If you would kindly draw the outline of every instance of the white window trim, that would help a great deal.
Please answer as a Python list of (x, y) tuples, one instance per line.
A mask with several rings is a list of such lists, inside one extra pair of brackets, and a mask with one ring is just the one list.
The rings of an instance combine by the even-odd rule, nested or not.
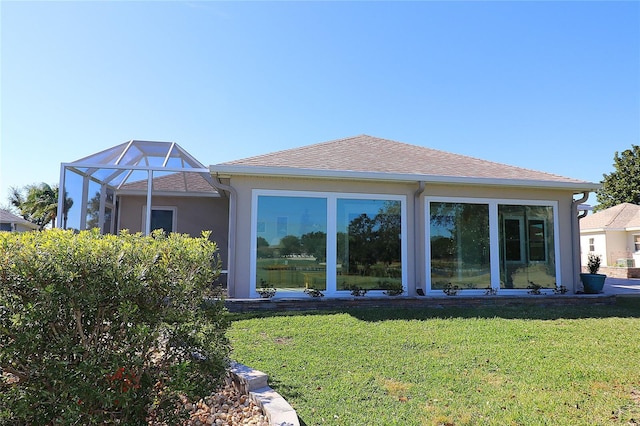
[[(346, 296), (350, 295), (350, 291), (336, 290), (337, 286), (336, 276), (337, 272), (337, 199), (379, 200), (384, 201), (388, 200), (401, 201), (401, 243), (402, 283), (403, 291), (402, 295), (406, 295), (408, 291), (407, 285), (408, 279), (407, 250), (408, 246), (407, 239), (407, 199), (405, 195), (389, 194), (301, 191), (280, 190), (252, 189), (250, 277), (250, 297), (255, 298), (259, 296), (256, 290), (257, 258), (257, 250), (255, 244), (257, 237), (257, 218), (258, 196), (267, 196), (318, 198), (327, 200), (327, 229), (326, 276), (327, 276), (325, 296), (332, 297)], [(372, 296), (383, 296), (384, 290), (377, 290), (366, 293)]]
[[(640, 249), (636, 248), (636, 238), (640, 237), (640, 234), (634, 233), (636, 234), (632, 234), (632, 243), (634, 247), (634, 253), (636, 254), (640, 253)], [(638, 242), (639, 244), (640, 242), (640, 241)]]
[[(454, 197), (426, 196), (425, 201), (425, 272), (425, 293), (429, 295), (444, 295), (441, 289), (431, 290), (431, 255), (430, 232), (430, 202), (437, 202), (479, 204), (486, 204), (489, 208), (489, 226), (491, 287), (501, 295), (520, 295), (527, 289), (500, 289), (499, 228), (498, 205), (544, 206), (553, 208), (555, 267), (556, 285), (562, 284), (559, 224), (558, 215), (558, 202), (550, 200), (507, 199)], [(485, 295), (486, 289), (475, 289), (473, 290), (464, 290), (464, 295)]]
[[(177, 206), (160, 206), (152, 205), (151, 210), (168, 210), (172, 211), (172, 228), (173, 228), (172, 232), (178, 232), (177, 227)], [(141, 227), (143, 233), (146, 228), (146, 205), (142, 205), (142, 225)]]

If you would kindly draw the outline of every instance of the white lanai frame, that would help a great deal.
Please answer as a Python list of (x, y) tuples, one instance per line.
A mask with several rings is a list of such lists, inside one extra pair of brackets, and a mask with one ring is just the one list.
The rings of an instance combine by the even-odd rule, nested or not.
[[(149, 235), (151, 228), (152, 196), (154, 192), (153, 178), (171, 174), (181, 174), (183, 179), (173, 180), (171, 190), (164, 189), (163, 194), (183, 194), (204, 191), (200, 188), (195, 190), (188, 185), (187, 174), (197, 173), (211, 185), (210, 194), (217, 194), (209, 170), (181, 147), (173, 142), (161, 142), (132, 140), (73, 162), (61, 164), (58, 207), (58, 211), (63, 213), (66, 191), (67, 170), (82, 177), (82, 191), (79, 228), (85, 230), (89, 197), (89, 186), (92, 181), (100, 186), (98, 221), (102, 231), (108, 200), (108, 191), (115, 197), (121, 192), (142, 194), (146, 193), (146, 217), (144, 234)], [(66, 228), (65, 214), (59, 214), (57, 227)], [(146, 172), (146, 179), (139, 178)], [(115, 204), (115, 199), (110, 200)]]

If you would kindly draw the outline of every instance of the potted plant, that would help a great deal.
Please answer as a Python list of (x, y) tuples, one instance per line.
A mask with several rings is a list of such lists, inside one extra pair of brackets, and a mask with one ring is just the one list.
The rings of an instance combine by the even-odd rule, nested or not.
[(588, 254), (587, 265), (588, 273), (581, 273), (580, 277), (584, 288), (584, 292), (590, 294), (596, 294), (601, 292), (603, 288), (606, 277), (606, 275), (598, 273), (601, 263), (601, 256), (591, 253)]

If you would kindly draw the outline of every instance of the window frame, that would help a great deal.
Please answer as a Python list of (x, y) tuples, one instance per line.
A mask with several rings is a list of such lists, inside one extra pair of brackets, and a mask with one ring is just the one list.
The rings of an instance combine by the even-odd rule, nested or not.
[[(172, 211), (172, 232), (178, 232), (177, 227), (177, 206), (160, 206), (152, 205), (151, 209), (152, 213), (155, 210), (161, 210)], [(142, 223), (141, 228), (143, 232), (146, 227), (146, 205), (142, 205)], [(150, 230), (153, 231), (153, 229)]]
[[(397, 194), (330, 192), (265, 189), (253, 189), (251, 197), (250, 258), (250, 298), (260, 297), (256, 290), (257, 286), (256, 278), (257, 272), (257, 248), (255, 244), (258, 233), (258, 198), (262, 196), (283, 197), (318, 198), (326, 199), (327, 205), (326, 278), (326, 290), (322, 293), (329, 297), (349, 296), (351, 291), (337, 290), (337, 199), (393, 201), (399, 201), (401, 208), (401, 254), (403, 295), (407, 295), (408, 269), (407, 199), (407, 195)], [(373, 296), (383, 295), (384, 290), (373, 290), (367, 293)]]
[[(499, 235), (500, 224), (498, 210), (498, 205), (536, 206), (551, 207), (553, 211), (553, 223), (555, 271), (556, 283), (562, 283), (561, 265), (560, 240), (558, 212), (558, 202), (553, 200), (539, 200), (517, 199), (462, 197), (424, 196), (424, 254), (425, 268), (423, 273), (425, 280), (425, 293), (429, 295), (442, 295), (442, 289), (431, 289), (431, 274), (430, 215), (430, 202), (437, 202), (475, 204), (487, 204), (489, 208), (489, 233), (491, 288), (501, 294), (506, 295), (512, 294), (518, 295), (527, 289), (505, 289), (500, 287), (500, 242)], [(487, 292), (483, 289), (465, 289), (464, 294), (469, 295), (481, 295)], [(549, 224), (545, 222), (545, 239), (548, 233)], [(525, 253), (521, 255), (528, 259), (528, 254)], [(525, 235), (529, 232), (525, 228)], [(546, 257), (549, 258), (549, 252)]]

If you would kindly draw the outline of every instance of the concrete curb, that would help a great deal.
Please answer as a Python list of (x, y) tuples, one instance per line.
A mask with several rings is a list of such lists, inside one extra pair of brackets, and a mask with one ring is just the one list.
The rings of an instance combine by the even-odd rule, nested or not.
[(284, 398), (268, 386), (268, 375), (264, 373), (239, 363), (232, 362), (229, 371), (229, 378), (234, 387), (239, 391), (247, 394), (256, 404), (262, 408), (269, 421), (270, 426), (300, 426), (299, 420), (296, 412)]

